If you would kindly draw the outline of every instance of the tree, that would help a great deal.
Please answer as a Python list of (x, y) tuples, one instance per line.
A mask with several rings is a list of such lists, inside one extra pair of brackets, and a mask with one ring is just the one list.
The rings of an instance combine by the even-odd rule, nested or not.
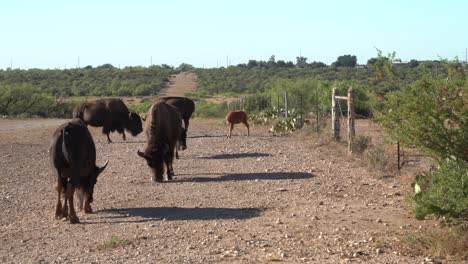
[(247, 64), (247, 66), (249, 69), (254, 67), (258, 66), (258, 64), (256, 60), (249, 60)]
[(192, 65), (184, 63), (180, 64), (176, 69), (176, 70), (184, 72), (185, 71), (189, 71), (194, 69), (194, 67)]
[(314, 68), (322, 68), (328, 66), (324, 63), (322, 62), (318, 62), (314, 61), (308, 65), (309, 67)]
[(267, 67), (276, 67), (277, 65), (276, 61), (275, 60), (275, 55), (271, 55), (267, 63)]
[(296, 67), (301, 68), (305, 68), (307, 65), (307, 58), (302, 56), (298, 56), (300, 57), (296, 57)]
[(337, 58), (337, 61), (332, 64), (333, 65), (337, 67), (355, 67), (357, 63), (357, 59), (356, 56), (352, 55), (342, 55)]

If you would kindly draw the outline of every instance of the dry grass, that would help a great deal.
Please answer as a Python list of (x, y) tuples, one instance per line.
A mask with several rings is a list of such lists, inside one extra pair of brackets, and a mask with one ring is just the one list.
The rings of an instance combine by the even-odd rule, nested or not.
[(130, 241), (123, 239), (116, 235), (112, 235), (110, 239), (105, 241), (104, 242), (100, 249), (113, 249), (118, 247), (125, 246), (132, 244)]
[(401, 239), (402, 245), (407, 253), (415, 254), (415, 253), (427, 256), (435, 257), (452, 258), (459, 261), (468, 260), (468, 227), (467, 222), (454, 227), (438, 229), (439, 230), (431, 230), (424, 233), (408, 235)]

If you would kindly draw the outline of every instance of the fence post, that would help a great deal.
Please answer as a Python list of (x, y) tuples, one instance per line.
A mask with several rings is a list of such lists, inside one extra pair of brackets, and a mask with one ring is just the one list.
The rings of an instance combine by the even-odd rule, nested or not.
[(279, 118), (280, 114), (280, 96), (278, 92), (277, 97), (277, 115)]
[(348, 93), (348, 144), (348, 153), (352, 153), (352, 149), (354, 141), (355, 133), (355, 119), (354, 98), (354, 90), (351, 88), (349, 88)]
[(332, 128), (333, 136), (336, 141), (339, 141), (340, 139), (340, 125), (339, 116), (338, 111), (339, 113), (339, 108), (335, 97), (337, 92), (337, 88), (333, 88), (332, 93)]
[(286, 90), (285, 92), (285, 117), (287, 120), (288, 116), (288, 94)]
[(304, 125), (303, 108), (303, 98), (301, 93), (300, 98), (300, 127), (302, 128)]
[(319, 132), (319, 114), (318, 110), (319, 112), (318, 99), (318, 86), (316, 86), (315, 93), (316, 96), (314, 97), (316, 98), (315, 102), (316, 118), (316, 132)]

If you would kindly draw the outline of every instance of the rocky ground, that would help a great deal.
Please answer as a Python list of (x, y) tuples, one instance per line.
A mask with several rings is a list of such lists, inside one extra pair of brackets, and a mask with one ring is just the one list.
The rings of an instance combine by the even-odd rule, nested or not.
[[(383, 263), (421, 263), (428, 258), (401, 249), (404, 238), (434, 228), (435, 221), (414, 221), (404, 197), (408, 187), (399, 177), (379, 177), (362, 162), (358, 156), (346, 156), (346, 147), (332, 143), (314, 145), (309, 136), (285, 135), (281, 136), (268, 133), (268, 128), (256, 126), (251, 129), (251, 136), (247, 138), (245, 128), (236, 126), (232, 139), (225, 139), (226, 127), (221, 120), (200, 120), (194, 119), (189, 130), (188, 149), (180, 153), (181, 158), (174, 163), (176, 177), (172, 182), (156, 183), (150, 181), (150, 171), (145, 161), (136, 154), (137, 148), (144, 148), (146, 143), (143, 134), (124, 142), (118, 134), (110, 135), (115, 143), (108, 144), (99, 129), (91, 129), (96, 145), (98, 166), (109, 160), (108, 168), (100, 176), (95, 189), (94, 214), (78, 213), (81, 223), (73, 225), (66, 221), (54, 219), (55, 193), (53, 187), (54, 177), (50, 166), (47, 150), (52, 133), (61, 120), (44, 121), (41, 125), (25, 125), (25, 121), (17, 121), (18, 127), (9, 123), (8, 129), (0, 129), (0, 262), (9, 263), (209, 263), (217, 262), (252, 263), (279, 261), (286, 263), (335, 263), (358, 262)], [(0, 127), (5, 128), (6, 120), (0, 120)]]

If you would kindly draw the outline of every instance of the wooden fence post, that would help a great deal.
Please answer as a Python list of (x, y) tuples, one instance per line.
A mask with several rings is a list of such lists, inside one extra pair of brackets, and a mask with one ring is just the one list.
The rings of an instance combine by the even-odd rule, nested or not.
[(278, 92), (277, 97), (277, 115), (279, 118), (280, 114), (280, 96)]
[(288, 94), (286, 90), (285, 92), (285, 117), (287, 120), (288, 116)]
[(315, 93), (315, 103), (316, 119), (316, 132), (319, 132), (319, 113), (318, 96), (318, 86), (316, 86)]
[(304, 126), (304, 122), (303, 111), (304, 111), (303, 106), (303, 98), (301, 93), (300, 98), (300, 127), (302, 128)]
[(333, 136), (336, 141), (339, 141), (340, 139), (340, 125), (339, 116), (338, 111), (339, 113), (339, 108), (337, 103), (337, 99), (335, 97), (337, 92), (337, 88), (333, 88), (332, 93), (332, 128)]
[(348, 153), (352, 153), (352, 149), (355, 135), (355, 119), (354, 98), (354, 90), (351, 88), (349, 88), (348, 93), (348, 100), (347, 98), (348, 104)]

